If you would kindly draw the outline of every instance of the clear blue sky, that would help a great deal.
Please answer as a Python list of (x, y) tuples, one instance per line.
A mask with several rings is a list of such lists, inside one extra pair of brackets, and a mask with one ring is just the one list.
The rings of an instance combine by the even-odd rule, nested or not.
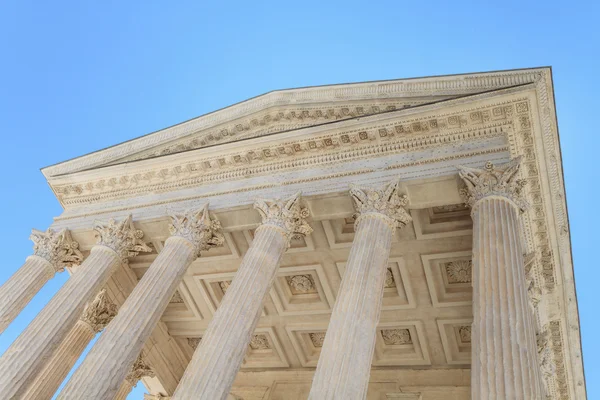
[[(39, 168), (133, 138), (274, 89), (313, 85), (552, 65), (553, 71), (571, 227), (589, 399), (600, 399), (600, 342), (593, 335), (600, 327), (597, 304), (600, 275), (597, 258), (599, 218), (597, 174), (600, 133), (592, 118), (599, 112), (599, 2), (509, 1), (491, 2), (315, 1), (291, 2), (213, 2), (221, 5), (205, 6), (193, 1), (162, 2), (154, 1), (52, 2), (0, 1), (0, 129), (4, 151), (0, 163), (3, 179), (0, 207), (4, 212), (0, 234), (3, 253), (0, 283), (4, 282), (31, 253), (30, 228), (46, 229), (62, 210), (45, 182)], [(0, 339), (1, 354), (68, 277), (60, 273), (40, 293)], [(140, 384), (129, 399), (142, 399), (143, 388)]]

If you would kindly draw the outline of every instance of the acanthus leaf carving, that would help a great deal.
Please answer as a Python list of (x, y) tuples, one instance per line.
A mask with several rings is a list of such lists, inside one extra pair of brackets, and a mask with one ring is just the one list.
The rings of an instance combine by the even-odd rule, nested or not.
[(46, 232), (33, 229), (30, 238), (34, 244), (33, 249), (34, 255), (44, 258), (50, 263), (56, 272), (60, 272), (66, 267), (72, 267), (80, 264), (83, 260), (83, 256), (79, 249), (79, 244), (71, 238), (70, 230), (64, 229), (57, 232), (49, 228)]
[(300, 198), (301, 194), (299, 192), (286, 199), (275, 199), (271, 200), (261, 199), (257, 199), (253, 206), (259, 212), (262, 218), (262, 223), (258, 230), (265, 226), (270, 226), (275, 227), (283, 233), (287, 241), (288, 247), (292, 238), (306, 236), (312, 233), (312, 229), (306, 220), (309, 215), (308, 209), (300, 206)]
[(86, 323), (95, 333), (97, 333), (103, 330), (117, 314), (117, 307), (108, 297), (106, 289), (102, 289), (98, 294), (93, 301), (88, 304), (85, 309), (80, 318), (81, 321)]
[(400, 181), (393, 181), (384, 186), (382, 189), (364, 188), (356, 186), (352, 186), (350, 190), (350, 195), (353, 201), (357, 214), (355, 225), (357, 226), (366, 215), (381, 215), (391, 225), (393, 229), (404, 226), (410, 223), (412, 219), (405, 208), (408, 203), (408, 197), (399, 193)]
[(473, 207), (481, 200), (487, 197), (492, 196), (505, 197), (514, 203), (520, 211), (524, 211), (528, 208), (528, 204), (524, 197), (522, 190), (526, 183), (525, 179), (518, 179), (517, 176), (520, 168), (522, 157), (520, 156), (503, 165), (497, 166), (488, 161), (482, 169), (463, 166), (459, 166), (459, 175), (467, 187), (460, 192), (464, 196), (467, 205)]
[(151, 367), (144, 361), (142, 354), (140, 354), (135, 361), (125, 379), (132, 385), (130, 386), (136, 386), (138, 381), (144, 377), (154, 377), (155, 373)]
[(196, 258), (200, 256), (201, 251), (205, 251), (211, 248), (223, 246), (225, 241), (224, 236), (221, 231), (221, 225), (219, 221), (210, 217), (208, 209), (208, 204), (205, 204), (201, 211), (188, 211), (182, 214), (175, 214), (170, 216), (171, 222), (169, 226), (169, 230), (172, 236), (177, 236), (182, 237), (194, 245)]
[(94, 228), (97, 238), (97, 244), (110, 248), (116, 252), (122, 258), (123, 262), (127, 262), (127, 258), (135, 256), (141, 252), (151, 252), (152, 248), (145, 243), (142, 239), (145, 234), (140, 230), (136, 229), (133, 223), (131, 214), (126, 218), (119, 222), (111, 218), (106, 225), (95, 221)]

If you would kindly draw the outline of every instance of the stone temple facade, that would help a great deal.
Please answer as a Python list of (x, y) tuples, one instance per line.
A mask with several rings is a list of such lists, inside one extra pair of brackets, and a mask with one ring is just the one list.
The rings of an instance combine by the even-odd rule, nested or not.
[(147, 399), (342, 400), (586, 399), (565, 194), (550, 68), (530, 69), (301, 88), (271, 92), (127, 142), (42, 169), (64, 211), (46, 231), (32, 231), (33, 252), (0, 290), (0, 331), (4, 330), (46, 281), (66, 269), (72, 276), (0, 358), (0, 389), (6, 399), (50, 399), (91, 339), (100, 332), (99, 338), (59, 395), (58, 399), (123, 400), (140, 379), (148, 391)]

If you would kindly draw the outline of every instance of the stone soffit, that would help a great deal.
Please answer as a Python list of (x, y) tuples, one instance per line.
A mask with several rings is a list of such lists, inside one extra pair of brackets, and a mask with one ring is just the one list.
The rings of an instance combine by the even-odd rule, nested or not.
[[(548, 296), (541, 306), (544, 321), (553, 321), (552, 329), (561, 334), (553, 349), (571, 398), (585, 398), (585, 389), (565, 197), (550, 69), (537, 69), (312, 88), (270, 93), (209, 115), (213, 120), (209, 123), (199, 118), (111, 148), (46, 168), (43, 172), (66, 212), (54, 223), (58, 227), (69, 227), (78, 220), (87, 220), (102, 212), (120, 215), (142, 207), (159, 207), (151, 200), (160, 197), (163, 205), (179, 203), (183, 206), (227, 196), (244, 199), (240, 205), (247, 204), (252, 196), (301, 189), (308, 195), (320, 194), (315, 187), (344, 188), (325, 184), (350, 176), (363, 182), (380, 181), (396, 175), (406, 179), (439, 177), (455, 175), (455, 165), (462, 163), (477, 165), (485, 158), (500, 160), (507, 157), (523, 156), (522, 176), (528, 181), (527, 192), (532, 208), (525, 216), (523, 225), (527, 251), (538, 254), (533, 270), (537, 281)], [(197, 132), (222, 126), (230, 121), (279, 107), (288, 108), (278, 122), (271, 118), (253, 126), (252, 120), (235, 135), (212, 136), (215, 146), (205, 147)], [(297, 111), (290, 115), (290, 105), (313, 105), (319, 102), (334, 110), (333, 124), (320, 122), (323, 114), (299, 114), (315, 123), (303, 124)], [(299, 170), (314, 170), (317, 175), (301, 180), (290, 178)], [(346, 171), (325, 176), (321, 170), (333, 169), (337, 165)], [(381, 113), (383, 102), (396, 108)], [(380, 107), (378, 111), (364, 112), (367, 107)], [(421, 174), (410, 175), (411, 168), (418, 168)], [(436, 96), (440, 102), (424, 105)], [(232, 191), (232, 181), (242, 183)], [(225, 202), (217, 209), (235, 205)], [(375, 160), (383, 160), (375, 169)], [(353, 110), (347, 104), (355, 101)], [(359, 106), (365, 114), (359, 115)]]

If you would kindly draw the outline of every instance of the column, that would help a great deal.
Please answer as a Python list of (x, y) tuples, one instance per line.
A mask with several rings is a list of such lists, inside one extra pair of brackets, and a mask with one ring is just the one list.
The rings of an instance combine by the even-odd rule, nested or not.
[(350, 191), (358, 216), (355, 223), (355, 235), (348, 259), (346, 268), (334, 307), (327, 331), (310, 392), (309, 399), (317, 400), (336, 399), (365, 399), (368, 385), (376, 335), (376, 328), (379, 318), (392, 238), (396, 228), (405, 226), (412, 220), (404, 207), (408, 201), (406, 196), (399, 193), (399, 182), (393, 182), (380, 189), (372, 189), (353, 187)]
[(58, 272), (62, 271), (66, 266), (70, 267), (80, 264), (84, 257), (78, 249), (78, 243), (72, 240), (69, 230), (64, 230), (57, 232), (49, 229), (45, 232), (33, 230), (30, 238), (34, 243), (34, 254), (26, 258), (25, 264), (0, 287), (0, 335), (45, 284), (49, 280)]
[(141, 354), (140, 354), (129, 371), (125, 379), (121, 384), (113, 400), (125, 400), (133, 388), (137, 385), (138, 381), (144, 377), (154, 377), (155, 373), (154, 372), (149, 365), (145, 363), (143, 359)]
[(62, 391), (58, 399), (108, 399), (114, 397), (133, 363), (158, 322), (189, 266), (200, 255), (200, 251), (206, 251), (210, 248), (223, 245), (224, 238), (220, 231), (220, 222), (210, 219), (207, 205), (198, 212), (172, 216), (170, 228), (172, 236), (167, 239), (163, 248), (122, 306), (118, 314), (100, 337)]
[(498, 167), (488, 161), (483, 169), (460, 167), (460, 175), (467, 187), (463, 192), (472, 209), (473, 227), (473, 309), (471, 381), (473, 399), (515, 399), (520, 400), (541, 399), (540, 373), (537, 361), (537, 349), (533, 321), (529, 306), (523, 259), (523, 249), (520, 241), (519, 216), (527, 207), (522, 190), (525, 182), (517, 178), (520, 165), (520, 158)]
[(308, 215), (308, 210), (300, 207), (300, 192), (285, 200), (258, 200), (254, 206), (261, 214), (262, 224), (256, 229), (254, 239), (222, 301), (207, 329), (172, 398), (181, 400), (199, 399), (224, 400), (227, 396), (247, 350), (250, 340), (260, 316), (264, 299), (271, 287), (282, 256), (294, 235), (309, 235), (312, 231), (305, 219)]
[(135, 256), (139, 251), (152, 251), (141, 239), (143, 235), (142, 231), (136, 230), (130, 216), (120, 222), (111, 221), (106, 225), (95, 224), (94, 228), (98, 236), (98, 242), (91, 250), (90, 255), (37, 316), (5, 352), (0, 359), (0, 387), (5, 398), (20, 398), (55, 350), (64, 339), (77, 321), (85, 306), (100, 290), (104, 286), (111, 275), (128, 256)]
[(88, 304), (79, 319), (63, 341), (54, 352), (52, 356), (23, 397), (26, 400), (51, 400), (59, 387), (91, 340), (108, 324), (117, 313), (117, 307), (108, 297), (104, 288), (89, 305)]

